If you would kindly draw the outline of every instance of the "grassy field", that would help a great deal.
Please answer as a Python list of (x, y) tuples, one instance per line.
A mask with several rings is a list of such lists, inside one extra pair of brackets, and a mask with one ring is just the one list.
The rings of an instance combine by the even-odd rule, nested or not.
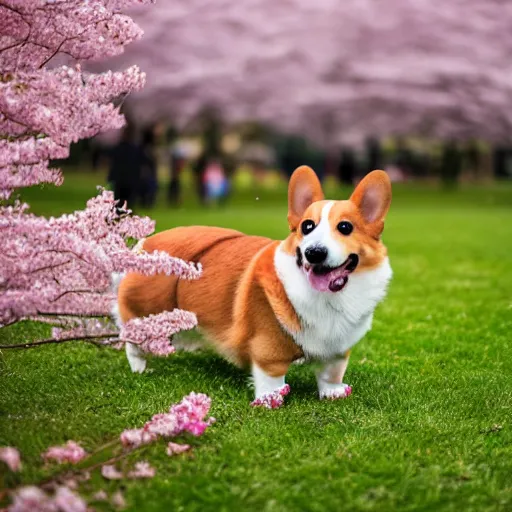
[[(272, 411), (249, 408), (251, 393), (246, 384), (246, 375), (210, 352), (180, 353), (165, 359), (151, 359), (147, 374), (131, 375), (123, 353), (78, 343), (23, 351), (7, 350), (0, 354), (0, 444), (20, 447), (26, 463), (19, 477), (6, 477), (6, 484), (30, 483), (41, 477), (39, 454), (47, 447), (73, 438), (90, 450), (113, 439), (125, 428), (138, 426), (192, 390), (210, 394), (217, 423), (194, 443), (193, 452), (169, 459), (162, 445), (150, 446), (142, 456), (158, 469), (154, 480), (123, 484), (130, 511), (222, 510), (287, 511), (359, 510), (512, 511), (512, 187), (499, 185), (448, 192), (404, 185), (395, 187), (394, 199), (384, 235), (395, 274), (387, 300), (378, 308), (372, 332), (355, 347), (346, 378), (355, 391), (346, 401), (319, 402), (313, 374), (307, 366), (295, 366), (287, 378), (292, 390), (283, 409)], [(225, 226), (278, 238), (286, 237), (286, 200), (283, 188), (273, 193), (252, 189), (239, 194), (225, 209), (202, 210), (193, 204), (173, 211), (162, 204), (152, 214), (159, 230), (178, 225), (204, 224)], [(81, 208), (102, 176), (68, 175), (61, 189), (31, 190), (25, 195), (37, 213), (54, 214)], [(28, 340), (42, 329), (35, 325), (23, 325), (0, 332), (3, 343)], [(96, 474), (84, 492), (115, 489), (119, 484), (106, 483)], [(347, 197), (348, 191), (333, 189), (328, 193), (331, 198)]]

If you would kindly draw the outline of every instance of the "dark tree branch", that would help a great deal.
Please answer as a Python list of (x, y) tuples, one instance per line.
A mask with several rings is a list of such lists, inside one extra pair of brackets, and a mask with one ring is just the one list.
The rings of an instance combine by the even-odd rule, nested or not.
[(94, 335), (79, 337), (75, 337), (59, 339), (55, 338), (46, 339), (33, 342), (18, 344), (0, 345), (0, 350), (5, 349), (25, 348), (25, 349), (43, 345), (48, 344), (58, 344), (67, 342), (72, 341), (82, 341), (91, 342), (97, 345), (94, 341), (95, 340), (110, 338), (114, 338), (118, 336), (119, 333), (113, 332), (100, 335)]

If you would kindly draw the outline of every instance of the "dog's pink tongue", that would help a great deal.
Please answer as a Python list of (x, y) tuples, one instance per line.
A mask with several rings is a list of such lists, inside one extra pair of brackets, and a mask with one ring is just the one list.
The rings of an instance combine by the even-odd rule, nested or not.
[(336, 292), (341, 290), (346, 283), (347, 278), (345, 269), (341, 268), (338, 268), (324, 275), (318, 275), (311, 271), (308, 272), (308, 279), (311, 285), (315, 290), (323, 292), (327, 291)]

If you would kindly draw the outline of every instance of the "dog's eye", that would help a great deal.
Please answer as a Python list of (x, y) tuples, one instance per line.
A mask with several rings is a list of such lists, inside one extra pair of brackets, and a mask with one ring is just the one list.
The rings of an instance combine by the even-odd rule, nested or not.
[(353, 226), (350, 222), (346, 221), (343, 221), (338, 224), (337, 228), (340, 233), (344, 235), (349, 235), (353, 230)]
[(302, 222), (301, 226), (301, 230), (303, 234), (303, 235), (307, 235), (312, 232), (315, 228), (316, 227), (314, 221), (310, 220), (306, 220)]

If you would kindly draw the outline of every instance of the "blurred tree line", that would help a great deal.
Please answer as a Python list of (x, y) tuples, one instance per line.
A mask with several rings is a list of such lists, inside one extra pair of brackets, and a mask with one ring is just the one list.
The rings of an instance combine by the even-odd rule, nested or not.
[[(273, 162), (263, 161), (259, 167), (278, 168), (288, 178), (298, 165), (310, 165), (322, 179), (328, 175), (334, 175), (343, 183), (351, 183), (360, 176), (376, 168), (389, 169), (397, 180), (423, 179), (438, 179), (448, 187), (454, 187), (462, 177), (473, 180), (484, 178), (512, 179), (512, 146), (493, 147), (481, 141), (473, 140), (462, 142), (452, 140), (444, 141), (432, 141), (416, 139), (412, 142), (402, 137), (391, 138), (381, 141), (369, 137), (363, 147), (344, 146), (326, 151), (300, 136), (283, 134), (256, 123), (247, 123), (235, 129), (243, 145), (256, 144), (270, 148), (274, 156)], [(228, 177), (232, 176), (239, 164), (244, 162), (240, 155), (224, 150), (223, 141), (227, 131), (218, 113), (212, 109), (205, 109), (194, 131), (187, 130), (181, 133), (171, 126), (167, 128), (166, 135), (156, 140), (159, 145), (170, 145), (183, 136), (198, 138), (201, 151), (192, 168), (199, 175), (207, 160), (214, 158), (221, 161)], [(63, 165), (71, 167), (82, 166), (91, 159), (95, 147), (93, 140), (83, 140), (73, 146), (70, 157)], [(259, 165), (249, 157), (250, 164)]]

